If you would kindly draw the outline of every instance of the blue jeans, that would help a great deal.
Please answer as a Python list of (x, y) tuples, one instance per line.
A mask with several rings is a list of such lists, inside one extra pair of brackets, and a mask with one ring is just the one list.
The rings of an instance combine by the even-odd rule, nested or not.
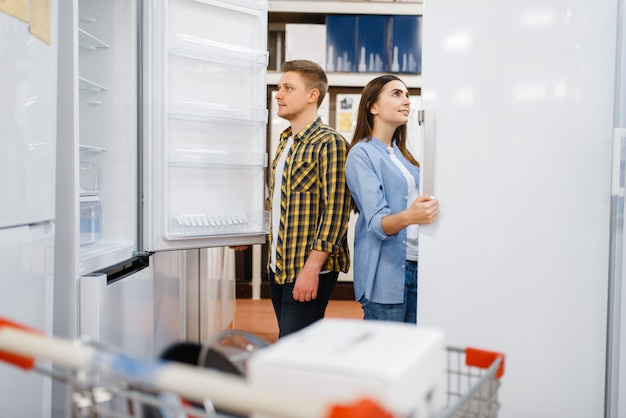
[(397, 304), (383, 304), (372, 302), (363, 297), (361, 303), (364, 313), (364, 320), (379, 320), (401, 322), (417, 324), (417, 284), (418, 280), (417, 273), (417, 262), (407, 260), (405, 270), (405, 283), (404, 302)]
[(329, 272), (324, 274), (320, 274), (317, 294), (317, 298), (310, 301), (300, 302), (293, 299), (293, 290), (295, 282), (280, 285), (274, 281), (275, 274), (270, 269), (269, 276), (269, 286), (270, 296), (279, 326), (279, 338), (300, 330), (320, 319), (324, 318), (325, 310), (338, 278), (339, 272)]

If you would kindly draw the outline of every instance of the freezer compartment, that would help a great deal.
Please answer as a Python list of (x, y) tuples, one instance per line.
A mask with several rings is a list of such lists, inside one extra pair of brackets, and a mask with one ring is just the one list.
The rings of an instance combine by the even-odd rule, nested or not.
[(113, 347), (122, 351), (126, 354), (143, 358), (153, 358), (154, 350), (154, 287), (153, 270), (148, 264), (146, 257), (138, 257), (114, 266), (107, 270), (96, 272), (80, 277), (80, 314), (79, 333), (83, 338)]

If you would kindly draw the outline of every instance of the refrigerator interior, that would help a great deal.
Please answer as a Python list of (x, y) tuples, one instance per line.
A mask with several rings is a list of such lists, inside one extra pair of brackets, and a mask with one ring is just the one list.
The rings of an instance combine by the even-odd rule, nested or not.
[(79, 0), (78, 5), (78, 85), (79, 161), (80, 247), (81, 273), (88, 273), (130, 258), (137, 249), (137, 169), (137, 29), (137, 3), (133, 1), (115, 1)]
[[(52, 336), (54, 236), (54, 223), (40, 223), (39, 224), (0, 229), (0, 316), (26, 325)], [(49, 417), (51, 408), (51, 380), (32, 370), (24, 370), (0, 361), (0, 416), (18, 418)], [(44, 369), (49, 369), (49, 365), (43, 364)]]
[(440, 215), (436, 224), (420, 227), (420, 246), (418, 322), (444, 328), (451, 344), (471, 345), (504, 352), (509, 360), (500, 393), (502, 417), (603, 416), (605, 388), (609, 239), (610, 170), (613, 117), (616, 2), (591, 3), (580, 0), (557, 2), (530, 1), (513, 5), (487, 1), (469, 3), (456, 0), (442, 0), (424, 4), (422, 97), (425, 108), (434, 114), (434, 160), (424, 162), (434, 170), (433, 193), (440, 201)]
[(149, 251), (264, 242), (268, 227), (268, 217), (264, 207), (264, 174), (267, 161), (265, 138), (267, 119), (265, 80), (267, 61), (267, 2), (174, 0), (167, 2), (146, 2), (146, 17), (147, 35), (144, 39), (144, 154), (146, 170), (144, 181), (144, 248)]

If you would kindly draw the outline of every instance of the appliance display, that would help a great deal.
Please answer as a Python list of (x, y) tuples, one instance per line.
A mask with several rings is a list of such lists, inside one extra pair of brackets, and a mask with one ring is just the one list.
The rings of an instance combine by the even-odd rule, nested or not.
[[(151, 358), (172, 342), (187, 338), (186, 322), (211, 323), (212, 318), (197, 320), (193, 316), (212, 315), (214, 303), (226, 308), (234, 298), (234, 279), (212, 276), (214, 269), (196, 270), (192, 260), (200, 250), (231, 245), (264, 243), (269, 221), (264, 206), (264, 175), (267, 162), (265, 139), (268, 113), (266, 104), (267, 30), (267, 1), (215, 0), (126, 1), (60, 0), (59, 103), (59, 173), (56, 275), (55, 334), (69, 339), (87, 335), (139, 356)], [(201, 289), (218, 280), (225, 289), (190, 312), (187, 303), (190, 282)], [(219, 323), (231, 323), (234, 311), (223, 308)], [(134, 320), (119, 320), (122, 312), (132, 316)], [(231, 261), (225, 253), (220, 258)]]
[[(18, 7), (0, 6), (0, 98), (0, 195), (3, 203), (0, 207), (0, 316), (24, 323), (50, 336), (53, 331), (53, 268), (55, 248), (56, 134), (57, 116), (57, 4), (53, 2), (45, 14), (33, 4), (30, 19), (28, 13), (21, 15)], [(20, 369), (1, 361), (0, 366), (0, 416), (22, 418), (51, 417), (51, 381), (40, 374)], [(44, 31), (49, 28), (48, 36), (40, 37)], [(50, 365), (41, 364), (46, 371)]]
[(445, 328), (450, 343), (492, 347), (515, 360), (507, 363), (507, 374), (514, 377), (501, 386), (499, 416), (513, 418), (535, 416), (604, 417), (606, 371), (618, 366), (606, 364), (610, 207), (611, 162), (615, 87), (616, 1), (593, 5), (581, 0), (555, 2), (529, 1), (512, 8), (486, 1), (443, 0), (424, 4), (423, 24), (422, 87), (423, 109), (434, 122), (424, 127), (435, 134), (425, 140), (434, 157), (423, 160), (425, 186), (440, 202), (440, 216), (434, 224), (420, 227), (418, 324)]

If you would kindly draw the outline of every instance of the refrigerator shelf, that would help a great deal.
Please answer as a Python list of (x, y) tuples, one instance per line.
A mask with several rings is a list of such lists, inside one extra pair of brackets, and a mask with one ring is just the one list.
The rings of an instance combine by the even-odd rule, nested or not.
[(108, 44), (80, 28), (78, 29), (79, 39), (79, 49), (83, 50), (87, 50), (106, 49), (110, 47)]
[(94, 92), (98, 92), (107, 91), (106, 87), (96, 83), (83, 77), (79, 77), (79, 90), (84, 91)]
[(240, 166), (256, 166), (267, 167), (267, 153), (237, 152), (233, 152), (217, 150), (196, 149), (194, 150), (179, 150), (168, 163), (173, 166), (179, 165), (188, 166), (217, 165)]
[(168, 236), (172, 238), (211, 236), (239, 234), (266, 234), (269, 230), (269, 213), (266, 211), (257, 211), (255, 212), (231, 212), (199, 214), (183, 214), (175, 216), (170, 219), (170, 224)]
[(214, 62), (227, 63), (238, 67), (245, 66), (259, 66), (266, 67), (269, 60), (269, 55), (268, 51), (254, 49), (227, 44), (184, 34), (178, 34), (172, 42), (169, 50), (169, 54)]
[(107, 151), (107, 148), (94, 146), (86, 145), (80, 145), (79, 147), (81, 156), (81, 160), (83, 157), (90, 158), (90, 153), (92, 157), (96, 157), (102, 152)]

